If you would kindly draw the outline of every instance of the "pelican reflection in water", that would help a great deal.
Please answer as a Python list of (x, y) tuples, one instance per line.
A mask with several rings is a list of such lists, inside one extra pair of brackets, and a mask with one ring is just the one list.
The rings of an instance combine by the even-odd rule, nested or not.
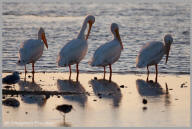
[(57, 86), (59, 91), (66, 92), (73, 92), (82, 93), (84, 94), (74, 95), (63, 95), (63, 98), (69, 100), (69, 101), (73, 101), (77, 102), (82, 106), (84, 107), (87, 101), (86, 91), (85, 90), (82, 85), (81, 85), (79, 81), (67, 80), (62, 80), (58, 79), (57, 82)]
[(96, 95), (100, 97), (100, 96), (104, 98), (112, 99), (113, 101), (113, 105), (114, 107), (118, 107), (122, 97), (121, 91), (119, 87), (115, 82), (106, 80), (104, 79), (98, 79), (100, 80), (93, 79), (95, 80), (91, 80), (89, 83), (92, 85), (93, 89), (93, 90), (95, 94)]
[[(21, 99), (24, 103), (31, 104), (37, 104), (39, 106), (44, 106), (47, 100), (46, 96), (44, 95), (21, 95)], [(22, 91), (42, 91), (42, 88), (37, 84), (33, 82), (24, 81), (20, 81), (18, 84), (19, 86), (19, 90)]]
[(150, 81), (146, 81), (139, 79), (137, 79), (136, 82), (136, 86), (139, 94), (144, 97), (150, 97), (155, 99), (156, 98), (160, 98), (160, 101), (163, 97), (164, 95), (165, 99), (165, 105), (169, 105), (171, 103), (170, 100), (170, 95), (168, 91), (168, 87), (167, 83), (165, 83), (166, 87), (164, 90), (161, 85), (157, 82)]

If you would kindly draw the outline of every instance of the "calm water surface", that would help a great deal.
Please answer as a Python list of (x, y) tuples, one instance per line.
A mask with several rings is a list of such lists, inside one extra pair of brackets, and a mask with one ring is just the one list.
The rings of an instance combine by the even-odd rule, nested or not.
[[(143, 72), (147, 69), (136, 69), (135, 64), (135, 58), (142, 45), (149, 41), (157, 40), (158, 41), (162, 41), (163, 36), (167, 33), (172, 33), (175, 42), (172, 44), (168, 64), (164, 66), (165, 59), (163, 58), (159, 66), (160, 70), (159, 71), (163, 73), (185, 73), (189, 74), (190, 66), (189, 68), (190, 56), (190, 32), (190, 6), (189, 1), (181, 1), (183, 2), (169, 0), (167, 3), (166, 1), (160, 2), (153, 2), (145, 0), (139, 1), (141, 0), (132, 1), (134, 0), (120, 0), (116, 1), (112, 0), (108, 0), (104, 1), (100, 0), (83, 0), (85, 1), (58, 0), (54, 1), (50, 0), (27, 1), (19, 0), (4, 0), (3, 5), (3, 49), (3, 71), (12, 71), (14, 70), (23, 71), (24, 68), (16, 65), (20, 43), (29, 38), (36, 38), (39, 27), (44, 27), (48, 41), (49, 49), (45, 50), (41, 59), (37, 61), (35, 69), (40, 72), (44, 71), (49, 72), (59, 72), (68, 71), (68, 68), (58, 68), (56, 65), (56, 61), (58, 53), (63, 46), (69, 41), (74, 38), (76, 38), (86, 14), (91, 14), (95, 16), (96, 21), (92, 28), (90, 36), (88, 40), (89, 48), (86, 56), (80, 64), (80, 68), (81, 72), (94, 71), (102, 71), (102, 68), (93, 68), (87, 64), (97, 47), (112, 39), (112, 35), (110, 31), (110, 25), (113, 21), (119, 24), (120, 32), (124, 47), (124, 49), (118, 62), (113, 65), (113, 72), (127, 73), (128, 72)], [(31, 65), (28, 65), (28, 69), (31, 69)], [(75, 70), (74, 65), (72, 70)]]

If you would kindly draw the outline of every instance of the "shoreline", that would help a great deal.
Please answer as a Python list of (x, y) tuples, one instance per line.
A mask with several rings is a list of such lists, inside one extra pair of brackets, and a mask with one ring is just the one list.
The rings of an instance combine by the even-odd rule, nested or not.
[[(146, 82), (147, 75), (143, 74), (112, 74), (112, 82), (108, 82), (109, 74), (106, 74), (106, 80), (103, 79), (103, 73), (99, 73), (95, 74), (91, 73), (80, 73), (78, 82), (76, 79), (76, 73), (72, 73), (70, 81), (69, 77), (69, 73), (35, 73), (34, 82), (33, 84), (31, 73), (27, 73), (26, 78), (26, 83), (24, 80), (24, 73), (20, 74), (20, 81), (12, 86), (15, 90), (20, 92), (27, 91), (25, 95), (20, 94), (12, 96), (3, 94), (3, 99), (12, 98), (16, 99), (20, 102), (20, 106), (16, 108), (2, 105), (2, 123), (4, 127), (9, 127), (14, 126), (21, 127), (25, 126), (29, 127), (34, 126), (47, 126), (42, 124), (43, 125), (34, 124), (34, 120), (42, 123), (49, 122), (51, 127), (68, 126), (64, 123), (70, 123), (70, 126), (75, 127), (92, 127), (90, 126), (101, 127), (105, 126), (112, 127), (138, 127), (142, 126), (149, 127), (147, 126), (160, 127), (171, 127), (190, 126), (190, 75), (177, 75), (159, 74), (157, 83), (154, 82), (155, 78), (155, 74), (149, 75), (149, 82)], [(72, 110), (70, 113), (66, 114), (66, 121), (64, 121), (62, 115), (55, 109), (57, 105), (69, 104), (74, 107), (75, 111)], [(66, 94), (71, 92), (86, 93), (78, 95)], [(11, 73), (3, 73), (2, 77), (9, 75)], [(144, 98), (147, 100), (147, 104), (142, 103)], [(2, 88), (5, 88), (6, 84), (2, 84)], [(55, 93), (55, 95), (45, 96), (48, 94), (52, 94)], [(27, 121), (27, 126), (23, 123)]]
[[(190, 72), (160, 72), (157, 74), (162, 75), (160, 74), (173, 75), (190, 75)], [(118, 74), (123, 74), (121, 75), (128, 74), (133, 74), (137, 75), (140, 74), (144, 75), (142, 74), (147, 74), (147, 72), (140, 72), (134, 71), (131, 71), (127, 72), (113, 72), (111, 73)], [(91, 73), (92, 74), (98, 74), (96, 73), (101, 74), (104, 72), (102, 71), (83, 71), (79, 70), (80, 73), (78, 74), (84, 73), (82, 74), (87, 74)], [(35, 73), (70, 73), (67, 71), (60, 72), (54, 71), (35, 71)], [(4, 73), (11, 73), (15, 71), (9, 71), (5, 70), (1, 72)], [(154, 71), (150, 71), (150, 74), (155, 74), (155, 73)], [(75, 73), (77, 72), (74, 70), (72, 70), (72, 74)], [(110, 72), (106, 71), (106, 75), (107, 74)], [(23, 72), (18, 72), (21, 73), (25, 73)], [(28, 73), (32, 73), (30, 72), (32, 71), (28, 72)]]

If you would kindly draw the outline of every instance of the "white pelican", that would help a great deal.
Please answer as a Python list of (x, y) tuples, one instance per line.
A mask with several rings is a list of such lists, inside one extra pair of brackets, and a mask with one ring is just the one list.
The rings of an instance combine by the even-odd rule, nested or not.
[(44, 48), (44, 43), (48, 50), (48, 46), (47, 41), (45, 36), (45, 32), (43, 28), (40, 28), (38, 34), (38, 39), (31, 39), (27, 40), (22, 43), (21, 43), (19, 51), (19, 59), (17, 63), (17, 64), (21, 66), (25, 66), (25, 75), (27, 71), (26, 68), (26, 64), (32, 63), (32, 72), (34, 76), (34, 65), (37, 60), (42, 56)]
[[(77, 38), (70, 41), (62, 48), (58, 55), (57, 62), (58, 66), (63, 67), (69, 66), (70, 74), (69, 79), (71, 76), (71, 65), (76, 64), (77, 78), (78, 81), (78, 76), (79, 72), (78, 67), (79, 62), (83, 59), (87, 52), (88, 47), (87, 40), (91, 30), (92, 25), (95, 21), (95, 17), (91, 15), (88, 15), (85, 19), (83, 23), (82, 27), (79, 34), (78, 34)], [(89, 24), (89, 28), (86, 36), (86, 39), (84, 34), (87, 27), (87, 24)]]
[(157, 83), (158, 68), (158, 64), (162, 58), (165, 53), (166, 55), (166, 61), (165, 63), (166, 65), (168, 60), (170, 48), (173, 41), (172, 35), (168, 34), (164, 36), (164, 43), (162, 42), (156, 41), (158, 42), (150, 42), (144, 45), (139, 52), (138, 56), (136, 58), (136, 67), (138, 68), (142, 68), (147, 67), (147, 71), (148, 77), (147, 75), (147, 80), (148, 82), (149, 71), (148, 67), (152, 65), (155, 65), (156, 71), (156, 81)]
[(105, 77), (105, 68), (108, 64), (110, 69), (110, 74), (109, 81), (111, 81), (112, 71), (111, 65), (119, 59), (122, 49), (123, 51), (123, 46), (119, 33), (119, 28), (117, 24), (116, 23), (112, 23), (111, 26), (111, 31), (114, 37), (114, 39), (113, 40), (102, 45), (98, 48), (97, 49), (95, 52), (91, 62), (91, 66), (99, 66), (104, 67), (104, 79)]

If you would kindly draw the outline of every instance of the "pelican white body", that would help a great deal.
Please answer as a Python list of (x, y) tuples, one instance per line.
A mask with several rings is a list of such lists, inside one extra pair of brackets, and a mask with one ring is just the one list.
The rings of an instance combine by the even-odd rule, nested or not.
[(87, 41), (84, 39), (74, 39), (69, 42), (63, 47), (59, 53), (58, 58), (58, 66), (63, 67), (67, 67), (65, 66), (76, 64), (78, 63), (83, 59), (87, 52), (88, 46)]
[(122, 48), (118, 40), (116, 39), (113, 40), (107, 43), (102, 45), (95, 51), (91, 64), (93, 66), (106, 66), (110, 64), (112, 64), (118, 60), (121, 54), (121, 52)]
[(141, 48), (141, 49), (136, 59), (136, 67), (141, 68), (146, 67), (147, 65), (149, 66), (154, 65), (159, 63), (165, 53), (164, 44), (165, 43), (159, 42), (150, 42), (146, 44)]
[(30, 39), (28, 40), (27, 40), (22, 43), (21, 44), (19, 51), (19, 58), (20, 62), (17, 63), (20, 65), (25, 65), (30, 63), (34, 63), (42, 56), (44, 48), (44, 44), (41, 40), (35, 39)]

